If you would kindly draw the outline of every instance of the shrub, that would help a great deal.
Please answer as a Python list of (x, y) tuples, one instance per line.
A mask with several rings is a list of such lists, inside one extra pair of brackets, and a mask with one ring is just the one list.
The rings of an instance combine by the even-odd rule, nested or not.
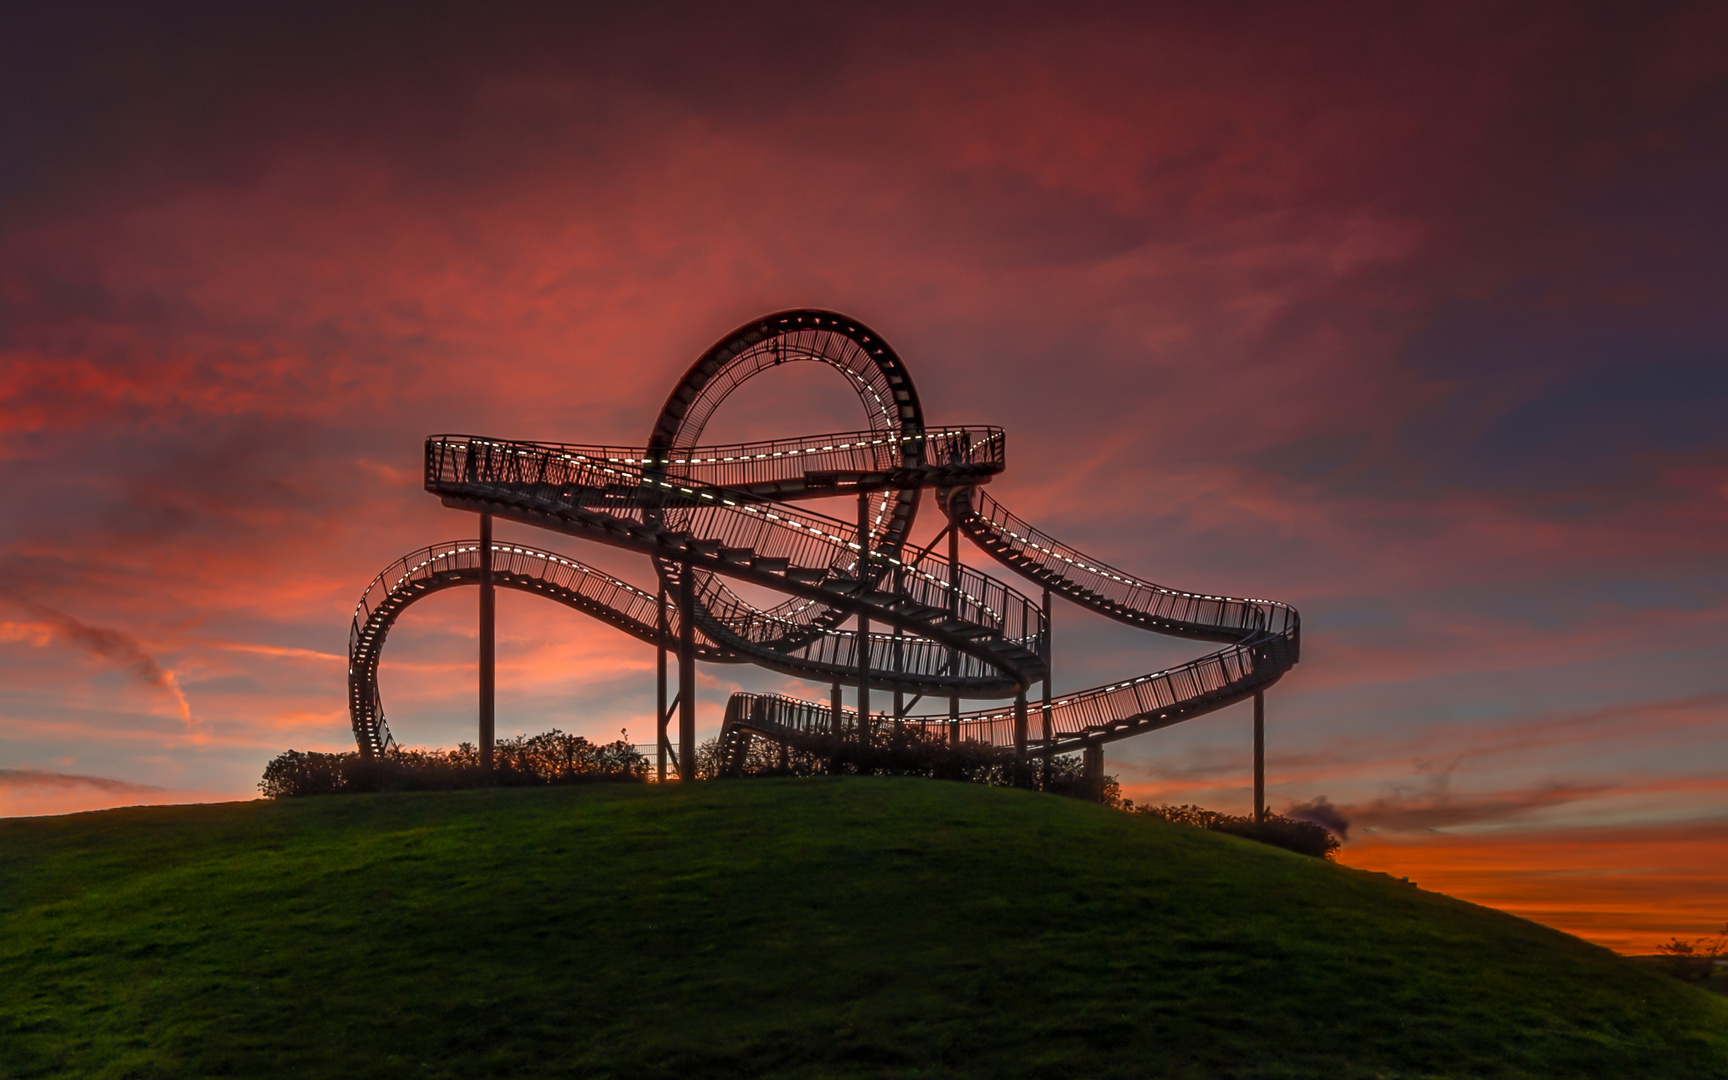
[(1269, 812), (1263, 821), (1256, 821), (1252, 815), (1229, 815), (1192, 805), (1172, 806), (1131, 806), (1126, 807), (1132, 812), (1152, 815), (1177, 824), (1218, 831), (1269, 844), (1314, 857), (1334, 859), (1341, 846), (1339, 840), (1323, 827)]
[[(812, 750), (789, 746), (754, 737), (747, 746), (745, 760), (739, 770), (732, 775), (744, 777), (797, 776), (823, 775), (829, 771), (829, 761), (825, 755)], [(719, 743), (712, 739), (699, 745), (696, 758), (698, 779), (712, 779), (721, 777)]]
[(1728, 955), (1728, 923), (1717, 936), (1688, 940), (1675, 937), (1669, 943), (1659, 946), (1657, 952), (1670, 974), (1687, 981), (1709, 982), (1715, 974), (1717, 961)]
[(1096, 785), (1090, 784), (1084, 776), (1083, 755), (1053, 756), (1046, 770), (1041, 761), (1037, 766), (1042, 791), (1093, 801), (1112, 808), (1125, 809), (1133, 805), (1122, 798), (1118, 778), (1108, 775), (1102, 776)]
[[(1013, 753), (979, 742), (950, 743), (939, 732), (927, 732), (908, 725), (889, 725), (880, 730), (868, 745), (851, 738), (838, 743), (814, 740), (806, 746), (786, 746), (763, 737), (752, 737), (742, 767), (731, 775), (752, 777), (756, 776), (829, 774), (918, 776), (1006, 785), (1012, 781)], [(719, 746), (712, 739), (697, 749), (697, 777), (712, 778), (720, 775)]]
[(555, 730), (531, 737), (521, 735), (495, 743), (494, 766), (498, 784), (525, 785), (622, 780), (645, 780), (648, 769), (647, 759), (630, 744), (623, 741), (601, 744)]
[[(1052, 757), (1047, 770), (1039, 757), (1033, 757), (1025, 774), (1019, 776), (1012, 750), (977, 741), (950, 743), (940, 729), (929, 730), (907, 725), (883, 725), (868, 746), (853, 738), (838, 744), (813, 741), (805, 747), (787, 746), (765, 737), (752, 737), (742, 767), (731, 775), (744, 777), (821, 775), (828, 774), (917, 776), (1001, 786), (1028, 786), (1050, 793), (1101, 801), (1106, 805), (1121, 807), (1120, 787), (1115, 777), (1103, 776), (1101, 796), (1087, 787), (1080, 755)], [(697, 775), (701, 780), (721, 776), (718, 741), (712, 739), (697, 748)]]
[(264, 796), (274, 798), (291, 795), (328, 794), (346, 788), (346, 780), (343, 769), (347, 759), (358, 754), (332, 754), (289, 750), (268, 763), (258, 786)]
[(520, 736), (495, 742), (493, 772), (490, 778), (480, 769), (478, 749), (473, 743), (461, 743), (455, 750), (393, 749), (378, 757), (366, 758), (354, 751), (329, 754), (289, 750), (268, 763), (258, 787), (264, 796), (273, 798), (340, 793), (406, 790), (449, 790), (487, 785), (522, 786), (592, 782), (640, 782), (646, 780), (648, 760), (626, 741), (600, 744), (555, 730), (535, 736)]

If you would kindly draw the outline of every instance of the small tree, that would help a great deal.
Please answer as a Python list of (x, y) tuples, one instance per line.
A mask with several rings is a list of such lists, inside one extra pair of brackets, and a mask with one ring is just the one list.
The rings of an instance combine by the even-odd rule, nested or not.
[(1728, 955), (1728, 923), (1716, 936), (1687, 940), (1674, 937), (1666, 944), (1658, 946), (1657, 952), (1670, 974), (1687, 981), (1709, 982), (1713, 976), (1718, 961)]

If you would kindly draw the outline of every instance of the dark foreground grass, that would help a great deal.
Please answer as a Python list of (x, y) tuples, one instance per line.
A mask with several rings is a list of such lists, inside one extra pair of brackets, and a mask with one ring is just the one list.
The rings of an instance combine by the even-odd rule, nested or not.
[(687, 789), (610, 786), (388, 795), (124, 811), (0, 822), (0, 1073), (11, 1076), (697, 1076), (1728, 1077), (1728, 1003), (1562, 934), (1502, 914), (1287, 852), (1054, 797), (927, 780), (824, 779), (699, 784)]

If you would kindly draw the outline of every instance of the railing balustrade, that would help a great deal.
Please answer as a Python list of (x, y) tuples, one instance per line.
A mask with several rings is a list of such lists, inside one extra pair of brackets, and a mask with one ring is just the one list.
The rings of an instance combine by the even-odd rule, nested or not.
[(1033, 577), (1059, 578), (1127, 612), (1136, 612), (1158, 620), (1211, 631), (1247, 634), (1256, 631), (1285, 635), (1297, 629), (1299, 617), (1292, 607), (1275, 601), (1217, 596), (1172, 589), (1143, 580), (1092, 559), (1018, 518), (985, 492), (975, 488), (968, 493), (972, 518), (987, 525), (987, 532), (1009, 546), (1015, 561), (1030, 568)]
[[(999, 580), (962, 565), (956, 584), (954, 571), (942, 557), (925, 557), (915, 567), (905, 564), (897, 551), (871, 552), (860, 573), (857, 525), (821, 515), (791, 510), (781, 503), (675, 476), (654, 474), (643, 462), (646, 452), (540, 443), (517, 443), (463, 436), (435, 436), (427, 440), (427, 485), (435, 490), (510, 498), (547, 512), (566, 510), (593, 511), (624, 525), (659, 528), (724, 548), (751, 551), (758, 558), (785, 559), (793, 567), (825, 570), (832, 576), (870, 582), (875, 592), (899, 569), (892, 596), (935, 610), (948, 610), (952, 592), (959, 589), (959, 619), (1015, 641), (1034, 641), (1042, 634), (1042, 607)], [(744, 641), (762, 645), (780, 639), (786, 623), (742, 606), (724, 613), (732, 632)], [(958, 429), (948, 437), (973, 440), (978, 446), (1000, 445), (1001, 439), (987, 429)]]

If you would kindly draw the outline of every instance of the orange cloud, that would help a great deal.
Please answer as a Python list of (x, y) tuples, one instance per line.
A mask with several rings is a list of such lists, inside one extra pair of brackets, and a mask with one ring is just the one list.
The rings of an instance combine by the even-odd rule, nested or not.
[(1423, 887), (1517, 914), (1623, 952), (1648, 953), (1671, 936), (1693, 937), (1717, 930), (1728, 917), (1728, 861), (1728, 822), (1716, 820), (1651, 826), (1456, 835), (1371, 837), (1352, 842), (1340, 858), (1347, 865), (1409, 877)]

